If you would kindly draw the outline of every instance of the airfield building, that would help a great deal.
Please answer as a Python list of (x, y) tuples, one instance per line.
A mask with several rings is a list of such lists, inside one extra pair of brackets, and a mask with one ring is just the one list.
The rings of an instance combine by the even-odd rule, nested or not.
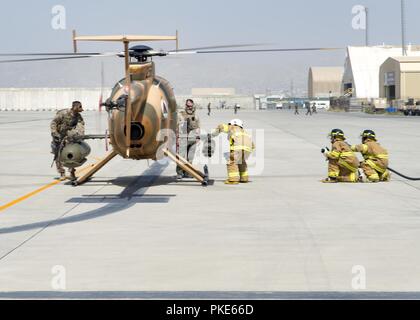
[[(380, 88), (384, 87), (380, 83), (382, 77), (380, 77), (380, 70), (381, 66), (388, 58), (401, 56), (402, 52), (401, 47), (395, 46), (383, 46), (361, 47), (349, 46), (347, 49), (347, 56), (345, 62), (343, 79), (342, 84), (342, 94), (351, 96), (355, 98), (364, 99), (375, 99), (381, 97)], [(407, 51), (407, 57), (420, 57), (420, 46), (408, 46)]]
[(410, 99), (420, 100), (420, 57), (413, 57), (406, 56), (402, 57), (395, 57), (389, 58), (384, 62), (380, 68), (380, 74), (379, 79), (380, 83), (379, 88), (381, 97), (385, 98), (389, 101), (396, 100), (406, 100)]
[(328, 98), (334, 96), (340, 96), (341, 92), (342, 80), (344, 71), (344, 67), (312, 67), (309, 69), (308, 80), (308, 97), (313, 99), (324, 98)]

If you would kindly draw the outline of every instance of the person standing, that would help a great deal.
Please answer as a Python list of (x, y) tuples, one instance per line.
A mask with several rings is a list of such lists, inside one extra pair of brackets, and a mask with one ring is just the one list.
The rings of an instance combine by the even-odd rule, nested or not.
[(238, 104), (236, 103), (234, 106), (234, 114), (238, 114), (237, 113), (239, 109), (240, 108)]
[(317, 113), (317, 109), (315, 101), (312, 105), (312, 113), (315, 114)]
[[(81, 102), (77, 101), (74, 101), (71, 108), (58, 111), (55, 117), (51, 122), (50, 127), (52, 139), (51, 146), (51, 153), (54, 154), (54, 159), (60, 180), (65, 180), (65, 170), (59, 159), (59, 155), (69, 134), (75, 135), (75, 134), (80, 136), (84, 135), (85, 125), (81, 112), (83, 112), (83, 108)], [(70, 179), (74, 180), (76, 179), (74, 167), (70, 171)]]
[(311, 107), (309, 102), (305, 102), (305, 107), (307, 110), (306, 115), (312, 115), (312, 112)]
[[(184, 110), (180, 112), (180, 116), (178, 117), (179, 137), (179, 148), (178, 153), (183, 157), (190, 163), (192, 163), (195, 155), (196, 145), (200, 138), (200, 120), (196, 113), (196, 108), (193, 99), (187, 99)], [(180, 166), (177, 166), (176, 171), (178, 179), (186, 178), (190, 177), (188, 173), (183, 170)]]

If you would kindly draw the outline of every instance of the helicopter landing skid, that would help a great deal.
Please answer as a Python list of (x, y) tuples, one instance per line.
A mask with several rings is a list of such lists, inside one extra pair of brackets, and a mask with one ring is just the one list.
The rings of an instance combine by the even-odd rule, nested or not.
[(113, 150), (112, 149), (105, 157), (94, 164), (91, 167), (86, 173), (79, 177), (74, 181), (72, 182), (73, 186), (76, 186), (84, 183), (111, 160), (118, 154)]
[(166, 156), (167, 156), (186, 172), (188, 173), (199, 182), (204, 186), (207, 186), (209, 182), (209, 178), (208, 169), (207, 165), (204, 166), (204, 173), (203, 173), (199, 170), (190, 164), (188, 161), (178, 154), (173, 153), (167, 149), (163, 150), (163, 151)]

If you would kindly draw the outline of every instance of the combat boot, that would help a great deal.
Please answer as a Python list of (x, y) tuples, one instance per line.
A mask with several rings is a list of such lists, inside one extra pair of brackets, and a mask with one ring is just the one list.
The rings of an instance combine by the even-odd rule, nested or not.
[(75, 169), (71, 169), (70, 174), (70, 180), (73, 181), (77, 180), (77, 178), (75, 174)]
[(59, 172), (59, 176), (55, 178), (56, 180), (63, 181), (67, 179), (65, 173), (66, 172)]
[(338, 183), (338, 180), (336, 178), (328, 177), (327, 178), (320, 181), (323, 183)]

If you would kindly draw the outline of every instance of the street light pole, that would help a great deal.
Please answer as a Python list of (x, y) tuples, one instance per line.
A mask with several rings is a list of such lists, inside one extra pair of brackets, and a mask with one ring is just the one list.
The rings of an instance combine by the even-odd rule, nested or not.
[(401, 0), (401, 31), (402, 49), (402, 55), (405, 56), (407, 55), (406, 46), (406, 41), (405, 36), (406, 38), (406, 34), (405, 11), (405, 0)]
[(364, 7), (365, 13), (365, 19), (366, 23), (365, 30), (365, 44), (367, 48), (369, 45), (369, 18), (368, 11), (369, 11), (367, 7), (366, 6)]

